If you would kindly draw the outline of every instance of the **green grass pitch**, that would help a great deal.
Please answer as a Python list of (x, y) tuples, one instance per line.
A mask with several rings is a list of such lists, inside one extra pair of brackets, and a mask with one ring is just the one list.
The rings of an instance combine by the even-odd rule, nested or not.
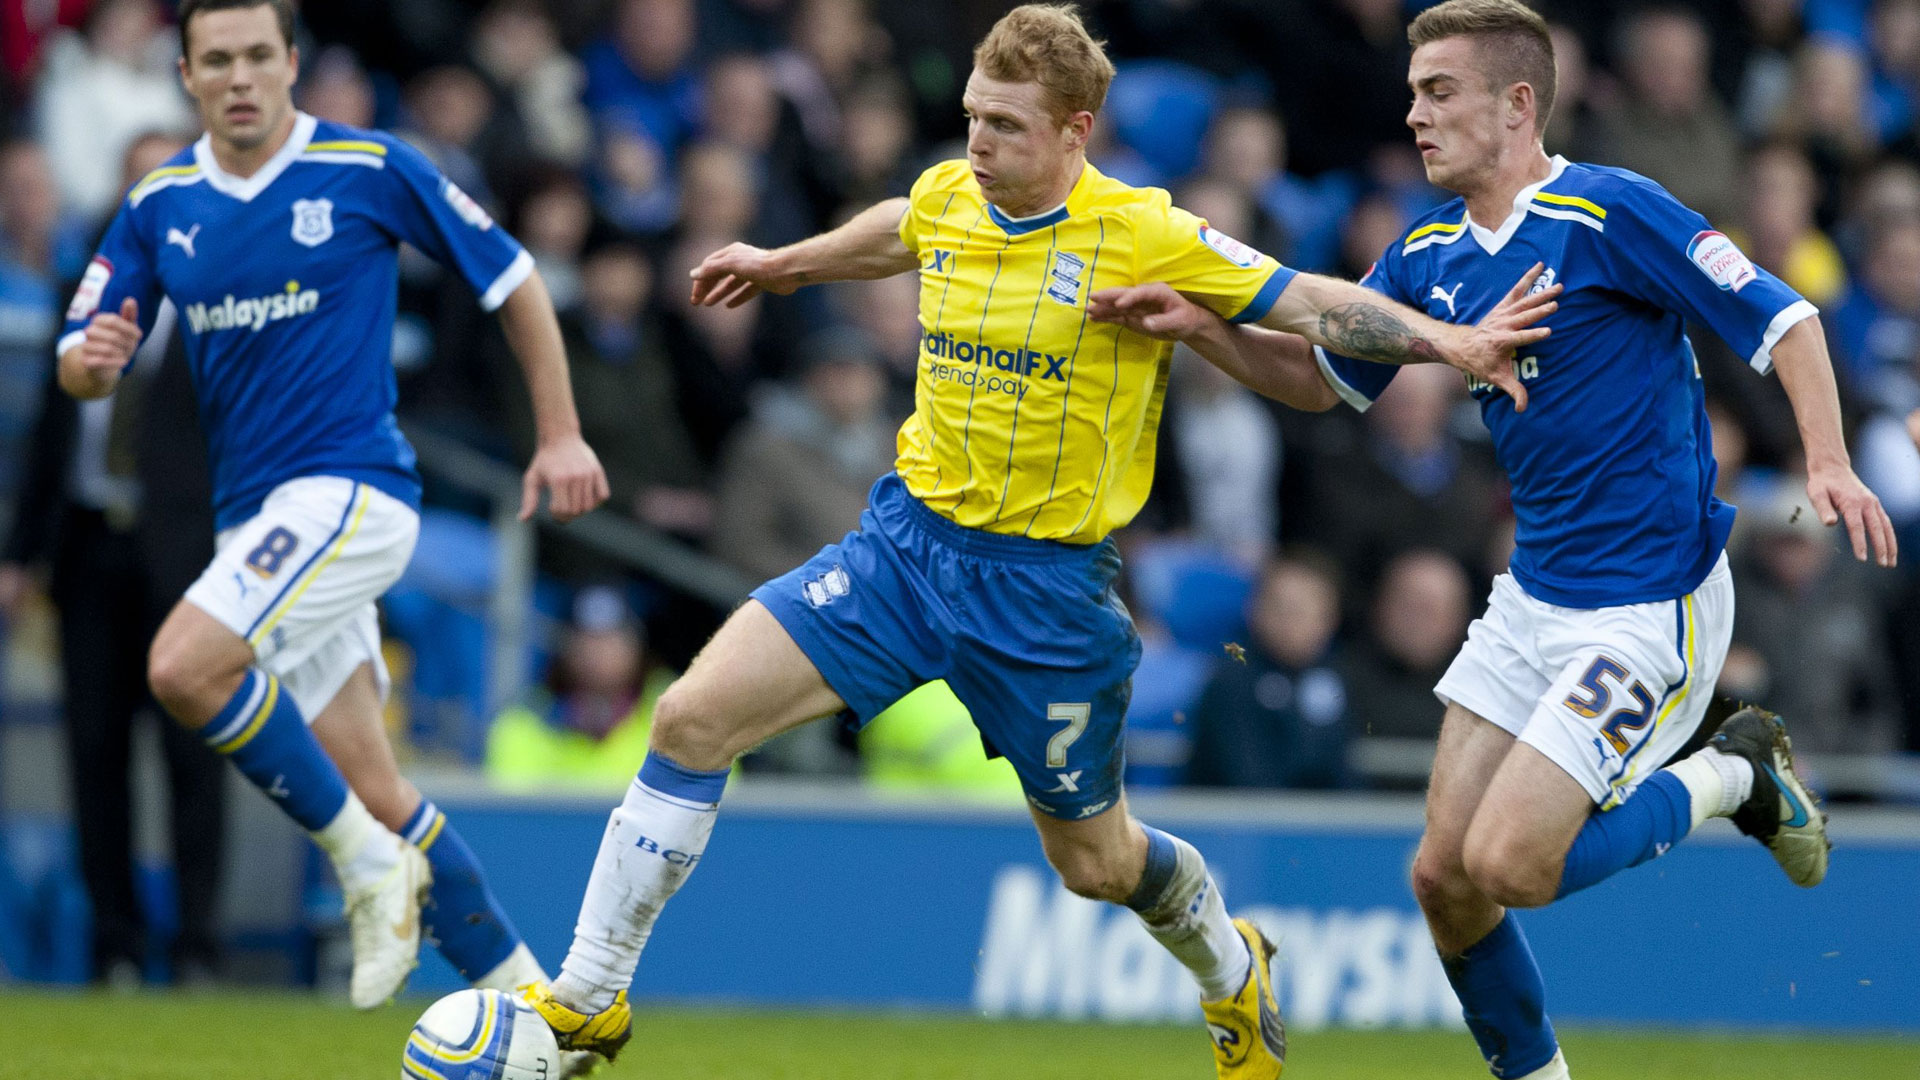
[[(608, 1080), (1183, 1080), (1206, 1080), (1213, 1075), (1203, 1029), (980, 1021), (966, 1018), (839, 1013), (721, 1012), (675, 1009), (638, 1012), (639, 1031), (619, 1064), (598, 1074)], [(399, 1051), (409, 1025), (429, 1001), (413, 998), (372, 1014), (355, 1014), (342, 1005), (289, 994), (129, 995), (31, 993), (0, 990), (0, 1080), (389, 1080), (399, 1076)], [(1634, 1034), (1573, 1029), (1562, 1036), (1579, 1080), (1912, 1080), (1920, 1075), (1920, 1040), (1783, 1038), (1740, 1035)], [(1486, 1075), (1466, 1034), (1381, 1032), (1298, 1032), (1286, 1080), (1477, 1080)]]

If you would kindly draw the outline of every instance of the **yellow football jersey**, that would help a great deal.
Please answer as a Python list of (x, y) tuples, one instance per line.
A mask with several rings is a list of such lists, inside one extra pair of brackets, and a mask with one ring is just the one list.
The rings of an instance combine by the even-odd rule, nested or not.
[(897, 469), (911, 494), (959, 525), (995, 532), (1076, 543), (1095, 543), (1134, 517), (1148, 494), (1172, 345), (1087, 319), (1086, 300), (1092, 290), (1161, 280), (1236, 322), (1259, 319), (1270, 309), (1293, 273), (1172, 205), (1165, 190), (1130, 187), (1087, 166), (1062, 208), (1031, 218), (1013, 220), (986, 201), (966, 161), (957, 159), (930, 168), (915, 182), (899, 236), (919, 258), (921, 343), (913, 414), (899, 431)]

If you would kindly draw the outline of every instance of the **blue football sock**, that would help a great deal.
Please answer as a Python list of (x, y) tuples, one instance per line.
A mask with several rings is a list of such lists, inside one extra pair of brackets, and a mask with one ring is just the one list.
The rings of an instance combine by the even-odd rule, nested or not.
[(424, 930), (443, 956), (470, 983), (493, 971), (519, 945), (522, 939), (486, 883), (479, 861), (442, 812), (425, 798), (401, 831), (402, 837), (425, 853), (434, 874), (429, 903), (422, 912)]
[(1578, 833), (1566, 857), (1557, 896), (1563, 897), (1595, 884), (1624, 869), (1658, 857), (1687, 835), (1692, 825), (1690, 793), (1679, 778), (1663, 770), (1650, 777), (1628, 799), (1612, 810), (1592, 815)]
[(1179, 859), (1177, 847), (1172, 837), (1156, 828), (1142, 826), (1148, 842), (1146, 862), (1141, 880), (1126, 902), (1126, 906), (1137, 912), (1145, 912), (1159, 905), (1178, 868)]
[(1442, 957), (1443, 966), (1462, 1006), (1467, 1024), (1495, 1077), (1522, 1077), (1547, 1065), (1557, 1051), (1557, 1040), (1544, 1008), (1544, 985), (1537, 964), (1513, 913), (1509, 911), (1489, 934), (1456, 958)]
[(257, 669), (249, 669), (234, 696), (201, 732), (208, 746), (228, 757), (253, 784), (278, 801), (284, 811), (310, 833), (317, 832), (332, 822), (346, 803), (349, 791), (344, 777), (311, 732), (292, 697), (284, 691), (277, 678)]

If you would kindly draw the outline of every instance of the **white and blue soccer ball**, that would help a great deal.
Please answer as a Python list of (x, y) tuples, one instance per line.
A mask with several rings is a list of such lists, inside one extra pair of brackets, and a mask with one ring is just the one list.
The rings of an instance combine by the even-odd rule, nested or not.
[(402, 1055), (402, 1080), (554, 1080), (559, 1076), (560, 1052), (550, 1027), (536, 1011), (510, 993), (492, 989), (468, 989), (446, 996), (428, 1008), (413, 1027)]

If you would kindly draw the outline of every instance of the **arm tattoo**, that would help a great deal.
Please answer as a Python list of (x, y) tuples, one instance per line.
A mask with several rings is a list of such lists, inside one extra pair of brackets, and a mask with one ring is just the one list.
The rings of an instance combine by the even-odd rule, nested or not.
[(1356, 358), (1388, 363), (1441, 362), (1443, 357), (1431, 341), (1417, 334), (1401, 319), (1390, 310), (1367, 303), (1349, 303), (1325, 310), (1319, 320), (1319, 331), (1337, 351)]

